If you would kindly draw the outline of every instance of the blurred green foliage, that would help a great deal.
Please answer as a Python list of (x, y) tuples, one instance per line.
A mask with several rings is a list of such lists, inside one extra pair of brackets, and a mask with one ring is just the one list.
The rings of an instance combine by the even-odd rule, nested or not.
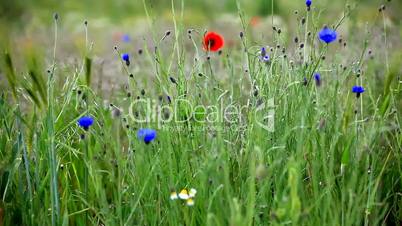
[[(42, 0), (28, 0), (30, 1), (16, 0), (12, 1), (4, 0), (0, 2), (0, 18), (2, 21), (23, 23), (33, 17), (46, 20), (53, 12), (60, 12), (61, 15), (68, 13), (75, 13), (84, 15), (87, 17), (106, 17), (110, 20), (116, 22), (123, 18), (130, 16), (139, 16), (144, 15), (143, 0), (130, 1), (122, 0), (107, 1), (109, 0), (74, 0), (64, 1)], [(294, 9), (301, 8), (304, 4), (303, 0), (298, 1), (288, 0), (284, 1), (266, 0), (240, 0), (243, 9), (250, 15), (258, 15), (262, 16), (271, 14), (273, 5), (273, 13), (286, 17), (291, 16)], [(184, 5), (186, 9), (191, 9), (192, 12), (197, 11), (210, 14), (214, 16), (227, 12), (237, 13), (236, 0), (185, 0)], [(341, 12), (346, 4), (359, 4), (357, 10), (366, 11), (367, 8), (374, 9), (379, 8), (383, 1), (372, 0), (352, 1), (347, 0), (343, 1), (338, 1), (323, 0), (312, 3), (316, 6), (326, 6), (331, 5), (330, 12)], [(144, 0), (150, 9), (154, 12), (162, 12), (171, 10), (171, 1), (167, 0)], [(390, 16), (396, 23), (400, 23), (401, 19), (399, 12), (402, 6), (402, 1), (393, 0), (393, 9), (388, 9)], [(176, 7), (180, 7), (182, 1), (174, 0)], [(375, 10), (370, 10), (370, 14), (378, 12)]]
[(3, 20), (15, 21), (24, 11), (24, 2), (21, 0), (16, 0), (14, 1), (0, 1), (0, 18), (5, 19)]

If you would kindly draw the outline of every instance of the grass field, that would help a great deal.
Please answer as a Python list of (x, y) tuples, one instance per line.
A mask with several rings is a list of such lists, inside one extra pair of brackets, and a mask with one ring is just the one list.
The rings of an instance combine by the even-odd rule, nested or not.
[(67, 1), (57, 4), (44, 0), (33, 3), (17, 1), (1, 3), (0, 36), (0, 226), (17, 225), (131, 225), (232, 225), (402, 225), (402, 144), (401, 125), (402, 95), (401, 90), (402, 28), (399, 1), (313, 1), (309, 8), (304, 1), (224, 1), (130, 1)]

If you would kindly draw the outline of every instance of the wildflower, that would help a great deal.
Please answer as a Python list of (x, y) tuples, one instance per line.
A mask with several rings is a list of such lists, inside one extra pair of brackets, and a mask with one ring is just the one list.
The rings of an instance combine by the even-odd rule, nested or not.
[(265, 63), (267, 63), (271, 60), (270, 59), (269, 53), (268, 55), (265, 47), (262, 47), (261, 49), (261, 53), (260, 60)]
[(253, 27), (255, 27), (259, 24), (261, 23), (261, 17), (257, 16), (253, 16), (255, 17), (252, 17), (250, 21), (250, 25)]
[(320, 40), (328, 44), (336, 40), (337, 39), (337, 35), (336, 31), (331, 29), (326, 26), (319, 32), (319, 34), (318, 35)]
[(129, 66), (130, 64), (130, 57), (128, 53), (124, 53), (123, 55), (122, 53), (122, 60), (125, 61), (126, 65)]
[(197, 190), (193, 188), (191, 188), (189, 192), (189, 197), (191, 198), (195, 197), (195, 196), (197, 192)]
[(153, 140), (156, 138), (156, 131), (152, 129), (146, 128), (142, 128), (144, 129), (139, 129), (139, 131), (137, 133), (137, 138), (144, 141), (147, 145), (148, 144)]
[(129, 61), (129, 54), (128, 53), (124, 53), (123, 55), (122, 53), (122, 57), (123, 61)]
[(172, 191), (170, 195), (170, 199), (173, 200), (179, 199), (178, 198), (178, 196), (176, 191)]
[(265, 63), (267, 63), (271, 60), (270, 59), (269, 55), (265, 55), (267, 56), (262, 57), (262, 61)]
[(129, 35), (128, 34), (124, 34), (124, 36), (123, 34), (121, 38), (122, 40), (122, 41), (127, 43), (131, 41), (131, 39)]
[(319, 73), (315, 73), (314, 76), (315, 81), (317, 86), (320, 86), (321, 84), (321, 77)]
[(366, 91), (365, 90), (362, 86), (353, 86), (352, 88), (352, 92), (355, 93), (356, 93), (356, 97), (359, 98), (362, 93)]
[(312, 4), (312, 0), (306, 0), (306, 2), (305, 2), (307, 7), (310, 8), (311, 4)]
[(222, 36), (214, 32), (208, 32), (204, 37), (203, 44), (204, 50), (209, 51), (213, 51), (213, 52), (217, 51), (222, 48), (224, 44), (224, 40)]
[(182, 189), (178, 195), (177, 194), (175, 191), (171, 192), (170, 198), (171, 200), (175, 200), (179, 198), (186, 201), (186, 205), (189, 206), (194, 206), (194, 198), (197, 192), (197, 190), (193, 188), (192, 187), (189, 191), (186, 189)]
[(179, 194), (180, 195), (178, 195), (180, 199), (185, 200), (189, 199), (190, 197), (188, 192), (187, 189), (182, 189)]
[(81, 117), (78, 121), (78, 125), (82, 127), (84, 130), (88, 130), (91, 125), (92, 125), (94, 121), (92, 117), (88, 116), (85, 116)]
[(189, 200), (188, 198), (186, 202), (187, 206), (194, 206), (194, 200), (192, 198), (189, 198)]

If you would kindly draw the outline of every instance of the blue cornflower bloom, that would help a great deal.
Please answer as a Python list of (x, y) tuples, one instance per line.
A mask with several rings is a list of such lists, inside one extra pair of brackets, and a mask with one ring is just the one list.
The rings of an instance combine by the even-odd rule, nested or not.
[(153, 140), (156, 138), (156, 134), (157, 134), (155, 130), (147, 128), (141, 128), (143, 129), (139, 129), (137, 133), (137, 138), (144, 141), (147, 145), (148, 144)]
[(122, 41), (127, 43), (131, 41), (131, 39), (129, 35), (128, 34), (124, 34), (123, 36), (122, 34)]
[(122, 56), (122, 60), (125, 61), (126, 65), (129, 66), (130, 64), (130, 57), (128, 53), (123, 53)]
[(366, 91), (365, 90), (362, 86), (353, 86), (352, 88), (352, 92), (355, 93), (356, 93), (356, 97), (359, 98), (362, 93)]
[(312, 3), (312, 0), (306, 0), (306, 2), (305, 2), (307, 7), (310, 7)]
[(321, 75), (319, 73), (315, 73), (314, 76), (315, 81), (317, 86), (320, 86), (321, 84)]
[(266, 55), (262, 57), (261, 60), (266, 63), (268, 63), (270, 60), (270, 56), (268, 55)]
[(318, 36), (320, 40), (328, 44), (336, 40), (337, 39), (337, 35), (336, 31), (331, 29), (326, 26), (319, 32)]
[(130, 59), (129, 54), (127, 53), (123, 53), (122, 56), (122, 60), (125, 61), (129, 61)]
[(88, 116), (85, 116), (81, 117), (78, 121), (78, 125), (82, 127), (84, 130), (88, 130), (91, 125), (92, 125), (94, 121), (92, 117)]
[(261, 53), (260, 59), (262, 62), (267, 63), (271, 60), (270, 59), (269, 53), (268, 55), (265, 47), (262, 47), (261, 50), (260, 54)]

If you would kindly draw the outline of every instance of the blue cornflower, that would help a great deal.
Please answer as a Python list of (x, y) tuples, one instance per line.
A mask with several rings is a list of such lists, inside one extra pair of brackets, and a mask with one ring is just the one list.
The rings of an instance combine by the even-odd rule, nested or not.
[(153, 140), (156, 138), (156, 134), (157, 134), (155, 130), (147, 128), (141, 128), (143, 129), (139, 129), (137, 133), (137, 138), (144, 141), (147, 145), (148, 144)]
[(125, 61), (129, 61), (130, 59), (129, 54), (127, 53), (123, 53), (122, 56), (122, 60)]
[(268, 55), (265, 47), (262, 47), (261, 50), (260, 54), (261, 52), (260, 60), (265, 63), (268, 63), (270, 60), (270, 56)]
[(311, 6), (312, 2), (312, 0), (306, 0), (306, 2), (305, 2), (307, 7), (309, 8)]
[(270, 56), (268, 55), (266, 55), (261, 58), (261, 59), (264, 63), (268, 63), (270, 60)]
[(356, 97), (359, 98), (362, 93), (366, 91), (365, 90), (362, 86), (353, 86), (352, 88), (352, 92), (355, 93), (356, 93)]
[(337, 39), (337, 35), (336, 31), (331, 29), (326, 26), (319, 32), (318, 36), (320, 40), (328, 44), (336, 40)]
[(78, 121), (78, 125), (82, 127), (84, 130), (88, 130), (91, 125), (92, 125), (94, 121), (92, 117), (88, 116), (85, 116), (81, 117)]
[(314, 76), (315, 81), (317, 86), (320, 86), (321, 84), (321, 75), (319, 73), (315, 73)]
[(131, 65), (130, 64), (130, 57), (128, 53), (123, 53), (122, 56), (122, 60), (125, 61), (127, 66)]
[(129, 35), (128, 34), (124, 34), (123, 36), (122, 34), (122, 41), (127, 43), (131, 41), (131, 39)]

